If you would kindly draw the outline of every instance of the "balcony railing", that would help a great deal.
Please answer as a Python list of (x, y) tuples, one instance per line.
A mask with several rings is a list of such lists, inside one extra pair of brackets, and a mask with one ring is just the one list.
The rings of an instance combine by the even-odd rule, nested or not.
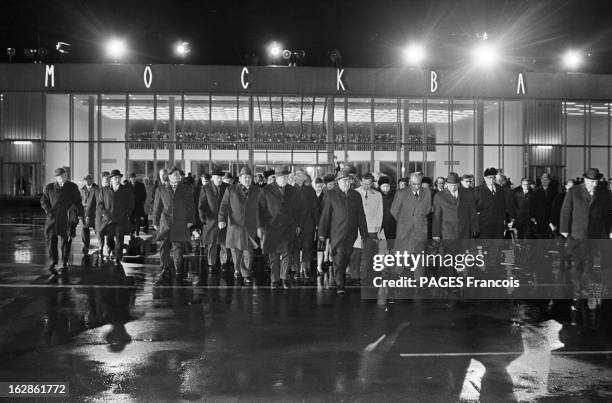
[[(419, 142), (412, 142), (400, 144), (394, 142), (390, 143), (357, 143), (353, 142), (349, 143), (313, 143), (291, 142), (280, 143), (276, 142), (264, 142), (258, 141), (253, 143), (253, 150), (289, 151), (326, 151), (329, 147), (335, 151), (372, 151), (397, 151), (399, 147), (407, 147), (409, 151), (423, 151), (424, 145)], [(226, 142), (211, 142), (196, 141), (192, 142), (177, 142), (174, 149), (179, 150), (245, 150), (249, 150), (249, 143), (232, 141)], [(130, 149), (139, 150), (168, 149), (170, 142), (138, 141), (129, 141), (128, 145)], [(436, 144), (427, 144), (427, 151), (436, 151)]]

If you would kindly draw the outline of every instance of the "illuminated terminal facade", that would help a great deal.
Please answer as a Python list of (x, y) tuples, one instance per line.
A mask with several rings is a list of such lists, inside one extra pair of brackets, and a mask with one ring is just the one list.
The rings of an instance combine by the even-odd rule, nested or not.
[(281, 164), (305, 168), (312, 176), (332, 172), (338, 164), (354, 164), (359, 172), (376, 171), (398, 178), (419, 170), (432, 177), (445, 175), (450, 171), (475, 174), (479, 181), (486, 166), (500, 167), (515, 184), (524, 176), (532, 177), (548, 171), (561, 180), (581, 175), (591, 165), (610, 176), (612, 75), (494, 71), (442, 71), (402, 68), (381, 69), (292, 67), (89, 64), (0, 64), (1, 196), (35, 196), (52, 180), (55, 167), (66, 166), (73, 180), (78, 181), (90, 172), (97, 178), (102, 171), (117, 169), (153, 178), (159, 168), (176, 165), (196, 175), (218, 167), (235, 173), (248, 163), (257, 173)]

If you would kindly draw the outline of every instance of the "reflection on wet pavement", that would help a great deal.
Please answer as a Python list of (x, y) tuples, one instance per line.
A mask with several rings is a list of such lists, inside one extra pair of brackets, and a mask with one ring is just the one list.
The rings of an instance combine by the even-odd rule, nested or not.
[(45, 277), (45, 250), (41, 216), (30, 211), (17, 211), (0, 216), (0, 336), (0, 381), (68, 381), (73, 401), (109, 401), (193, 400), (324, 401), (565, 401), (569, 400), (608, 401), (612, 398), (612, 345), (609, 307), (605, 302), (595, 321), (588, 312), (577, 326), (570, 326), (567, 305), (551, 315), (545, 301), (462, 301), (450, 308), (441, 301), (403, 301), (387, 306), (363, 300), (354, 292), (342, 300), (329, 291), (313, 287), (274, 291), (267, 287), (249, 288), (232, 285), (232, 279), (209, 274), (201, 288), (188, 284), (155, 286), (158, 269), (153, 258), (145, 264), (96, 265), (97, 255), (80, 255), (79, 234), (73, 245), (73, 268), (69, 277), (58, 284), (48, 284)]

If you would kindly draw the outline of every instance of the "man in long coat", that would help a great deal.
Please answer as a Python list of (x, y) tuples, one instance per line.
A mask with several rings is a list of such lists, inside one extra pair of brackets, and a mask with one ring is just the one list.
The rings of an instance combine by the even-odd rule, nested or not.
[(68, 222), (69, 208), (76, 207), (79, 217), (84, 216), (81, 196), (77, 185), (67, 180), (67, 172), (62, 167), (55, 170), (56, 182), (47, 184), (40, 201), (46, 216), (45, 232), (49, 259), (51, 260), (48, 269), (53, 277), (59, 273), (55, 268), (58, 263), (59, 258), (58, 251), (58, 238), (60, 236), (62, 253), (63, 270), (67, 270), (70, 256), (70, 243), (68, 239), (69, 233)]
[(218, 224), (220, 229), (227, 228), (226, 237), (226, 247), (231, 249), (234, 265), (235, 276), (243, 278), (246, 285), (252, 284), (251, 268), (253, 259), (253, 251), (258, 245), (256, 217), (261, 189), (257, 186), (252, 184), (252, 173), (249, 167), (243, 167), (239, 174), (239, 183), (231, 185), (225, 192), (219, 209)]
[(122, 173), (116, 169), (111, 171), (110, 176), (110, 186), (102, 187), (97, 198), (97, 209), (100, 215), (99, 226), (99, 233), (101, 237), (106, 236), (109, 248), (114, 251), (113, 256), (117, 265), (123, 257), (124, 236), (130, 233), (130, 224), (129, 217), (133, 210), (134, 202), (133, 191), (125, 185), (121, 184)]
[(345, 295), (345, 272), (350, 260), (353, 246), (359, 235), (364, 240), (368, 233), (368, 229), (361, 196), (357, 191), (350, 189), (351, 181), (349, 170), (345, 168), (339, 171), (336, 178), (338, 186), (327, 192), (323, 199), (323, 205), (319, 223), (319, 242), (324, 244), (329, 238), (335, 280), (339, 295)]
[(219, 208), (225, 192), (229, 185), (222, 182), (223, 174), (220, 170), (212, 171), (211, 180), (201, 187), (199, 198), (198, 209), (200, 220), (202, 224), (202, 242), (207, 246), (207, 258), (211, 273), (217, 269), (217, 257), (219, 252), (220, 263), (224, 271), (227, 269), (228, 254), (225, 243), (226, 229), (220, 229), (218, 225), (219, 212)]
[[(422, 176), (418, 173), (411, 173), (409, 180), (409, 186), (396, 192), (390, 211), (397, 222), (397, 226), (396, 239), (394, 245), (394, 250), (414, 254), (421, 253), (425, 248), (428, 235), (428, 217), (432, 210), (432, 193), (431, 189), (421, 187)], [(424, 269), (418, 266), (414, 271), (415, 278), (421, 277)]]
[(160, 257), (162, 270), (160, 276), (159, 281), (169, 280), (173, 273), (172, 264), (174, 262), (175, 273), (183, 277), (183, 254), (185, 244), (191, 240), (191, 227), (195, 222), (195, 207), (193, 203), (193, 186), (183, 183), (179, 168), (174, 167), (169, 171), (168, 184), (160, 186), (156, 193), (153, 211), (153, 224), (158, 234), (158, 238), (162, 243), (160, 249)]
[(96, 193), (99, 189), (98, 185), (93, 182), (93, 177), (89, 174), (84, 177), (85, 184), (80, 190), (81, 197), (85, 215), (83, 221), (82, 238), (83, 246), (82, 253), (88, 253), (90, 245), (90, 229), (95, 229), (95, 210), (87, 208), (94, 203)]
[(147, 195), (147, 191), (145, 186), (142, 182), (138, 180), (135, 172), (130, 174), (129, 182), (132, 188), (134, 195), (134, 209), (131, 215), (131, 223), (132, 227), (131, 232), (131, 236), (138, 236), (139, 234), (140, 228), (143, 224), (143, 220), (146, 214), (145, 210), (145, 206)]
[(310, 186), (304, 185), (306, 175), (303, 170), (299, 169), (295, 173), (295, 183), (294, 187), (299, 198), (302, 211), (295, 213), (300, 213), (300, 224), (301, 232), (296, 238), (294, 248), (293, 265), (296, 276), (305, 279), (309, 278), (310, 265), (312, 260), (312, 252), (316, 228), (318, 224), (319, 216), (318, 200), (315, 190)]
[(571, 273), (574, 298), (579, 298), (590, 284), (594, 255), (600, 252), (601, 262), (601, 267), (604, 271), (609, 268), (609, 255), (610, 241), (605, 239), (612, 238), (611, 228), (612, 206), (612, 199), (609, 189), (597, 185), (603, 175), (595, 168), (590, 168), (584, 175), (584, 183), (570, 188), (565, 196), (561, 210), (560, 227), (560, 232), (567, 240), (567, 251), (572, 263)]
[(90, 217), (93, 215), (95, 217), (93, 226), (95, 227), (96, 232), (99, 242), (99, 248), (98, 250), (100, 258), (102, 258), (105, 244), (107, 244), (106, 237), (100, 232), (101, 226), (102, 212), (99, 208), (97, 201), (102, 197), (102, 192), (104, 188), (110, 186), (110, 172), (106, 171), (102, 171), (100, 179), (100, 184), (89, 200), (85, 210), (85, 214)]
[(277, 286), (280, 279), (284, 288), (289, 288), (288, 273), (291, 262), (291, 254), (290, 247), (301, 230), (300, 226), (302, 209), (300, 205), (300, 199), (295, 188), (288, 185), (287, 177), (290, 173), (287, 167), (275, 169), (275, 182), (265, 187), (259, 200), (259, 206), (257, 212), (257, 219), (258, 235), (263, 241), (263, 252), (268, 254), (270, 262), (272, 288)]
[(454, 254), (463, 253), (468, 245), (469, 240), (479, 232), (478, 218), (474, 199), (473, 192), (460, 185), (459, 175), (451, 171), (446, 178), (446, 189), (436, 193), (433, 202), (433, 213), (432, 236), (434, 240), (441, 240), (445, 249), (449, 253)]

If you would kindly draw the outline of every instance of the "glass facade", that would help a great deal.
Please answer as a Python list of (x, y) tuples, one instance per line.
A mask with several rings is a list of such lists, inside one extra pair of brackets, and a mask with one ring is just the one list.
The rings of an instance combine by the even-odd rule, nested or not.
[(52, 178), (53, 169), (66, 166), (73, 180), (79, 180), (89, 173), (99, 176), (100, 172), (115, 169), (155, 178), (156, 169), (174, 164), (195, 175), (217, 167), (237, 173), (242, 165), (251, 164), (257, 173), (280, 164), (305, 168), (312, 176), (331, 172), (340, 163), (354, 164), (359, 172), (382, 172), (396, 179), (418, 170), (431, 177), (444, 176), (450, 171), (475, 174), (478, 179), (486, 166), (500, 167), (515, 185), (524, 176), (532, 177), (548, 171), (561, 180), (581, 175), (587, 167), (594, 166), (611, 176), (611, 102), (555, 100), (379, 98), (182, 94), (79, 94), (6, 92), (1, 95), (0, 122), (2, 195), (36, 195)]

